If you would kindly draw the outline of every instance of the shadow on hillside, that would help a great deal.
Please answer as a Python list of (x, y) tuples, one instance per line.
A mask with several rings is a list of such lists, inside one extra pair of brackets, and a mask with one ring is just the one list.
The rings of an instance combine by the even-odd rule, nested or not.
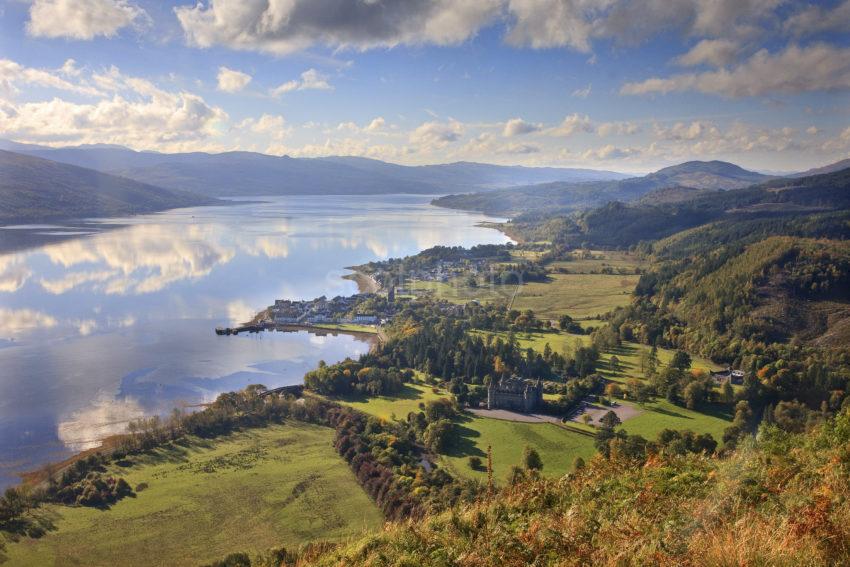
[(472, 456), (485, 457), (487, 454), (475, 445), (474, 438), (480, 437), (481, 433), (463, 424), (471, 422), (472, 418), (466, 415), (461, 415), (455, 419), (454, 438), (451, 444), (444, 452), (445, 455), (452, 457), (465, 457)]

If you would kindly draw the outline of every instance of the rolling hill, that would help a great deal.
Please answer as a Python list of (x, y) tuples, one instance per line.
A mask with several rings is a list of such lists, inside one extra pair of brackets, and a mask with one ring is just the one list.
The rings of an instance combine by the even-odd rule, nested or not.
[(313, 194), (374, 194), (405, 193), (434, 195), (478, 191), (547, 182), (578, 182), (620, 179), (628, 177), (615, 172), (564, 168), (535, 168), (463, 162), (422, 166), (406, 166), (358, 157), (297, 158), (248, 152), (166, 154), (154, 152), (138, 152), (119, 146), (101, 145), (54, 148), (0, 140), (0, 148), (24, 154), (105, 172), (170, 189), (190, 191), (212, 196)]
[(676, 187), (714, 191), (721, 190), (740, 189), (765, 180), (771, 177), (743, 169), (731, 163), (716, 161), (691, 161), (659, 170), (645, 176), (618, 180), (575, 183), (557, 182), (462, 195), (451, 195), (434, 200), (433, 204), (449, 208), (480, 211), (485, 213), (510, 216), (520, 213), (538, 210), (578, 210), (600, 205), (610, 201), (630, 201), (638, 199), (655, 190)]
[(195, 194), (165, 189), (97, 171), (6, 151), (0, 149), (0, 223), (6, 223), (66, 218), (100, 216), (119, 216), (160, 211), (172, 208), (216, 204), (217, 200)]
[(677, 232), (720, 221), (738, 225), (753, 223), (781, 223), (797, 216), (827, 213), (850, 208), (850, 168), (834, 173), (794, 179), (775, 179), (743, 189), (731, 191), (695, 191), (692, 197), (664, 202), (658, 199), (647, 202), (625, 203), (614, 200), (602, 206), (571, 214), (544, 212), (532, 212), (519, 215), (511, 224), (512, 233), (526, 240), (547, 240), (568, 246), (583, 245), (620, 248), (667, 237)]

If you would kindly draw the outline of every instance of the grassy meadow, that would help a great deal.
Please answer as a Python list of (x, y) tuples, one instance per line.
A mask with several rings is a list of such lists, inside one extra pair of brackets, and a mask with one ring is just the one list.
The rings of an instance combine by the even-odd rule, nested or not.
[(435, 393), (432, 386), (419, 383), (409, 383), (404, 385), (403, 390), (394, 396), (377, 396), (371, 397), (363, 396), (344, 398), (331, 398), (341, 404), (350, 406), (360, 411), (389, 421), (394, 416), (398, 419), (405, 419), (410, 412), (420, 412), (420, 404), (449, 395), (441, 389), (439, 393)]
[(557, 273), (551, 274), (548, 282), (530, 282), (522, 285), (513, 303), (513, 308), (519, 310), (532, 309), (540, 319), (556, 319), (562, 315), (567, 314), (574, 318), (592, 318), (629, 304), (631, 300), (631, 294), (638, 282), (639, 275), (577, 274), (566, 274)]
[[(525, 446), (533, 447), (539, 452), (544, 465), (543, 476), (557, 477), (571, 471), (574, 460), (578, 455), (586, 459), (596, 453), (593, 437), (577, 433), (550, 423), (524, 423), (464, 414), (457, 422), (457, 436), (453, 444), (441, 457), (449, 469), (459, 476), (486, 481), (487, 445), (492, 447), (494, 479), (498, 484), (503, 484), (512, 465), (521, 465)], [(474, 470), (469, 467), (468, 459), (471, 455), (480, 457), (485, 468)]]
[(382, 523), (381, 513), (358, 485), (349, 468), (333, 449), (333, 429), (295, 421), (281, 425), (249, 430), (210, 442), (196, 439), (184, 445), (160, 449), (150, 455), (134, 456), (123, 466), (111, 467), (135, 488), (142, 483), (149, 485), (134, 497), (122, 499), (106, 511), (87, 507), (46, 506), (37, 513), (49, 515), (57, 529), (38, 539), (25, 539), (7, 544), (7, 565), (16, 567), (56, 565), (115, 566), (194, 566), (217, 559), (237, 550), (264, 550), (271, 547), (295, 546), (312, 539), (344, 539), (379, 527)]

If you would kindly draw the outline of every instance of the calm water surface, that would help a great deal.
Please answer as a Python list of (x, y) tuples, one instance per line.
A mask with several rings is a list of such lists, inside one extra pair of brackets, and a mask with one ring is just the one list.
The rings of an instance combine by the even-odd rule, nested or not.
[(64, 240), (0, 256), (0, 486), (15, 482), (17, 473), (95, 445), (105, 436), (123, 430), (128, 420), (213, 399), (218, 393), (258, 382), (270, 387), (298, 382), (321, 359), (333, 361), (365, 352), (370, 345), (350, 336), (317, 336), (305, 332), (219, 337), (212, 332), (215, 325), (241, 323), (277, 298), (308, 298), (351, 294), (357, 291), (353, 282), (342, 279), (346, 266), (413, 253), (435, 245), (470, 245), (508, 241), (500, 232), (475, 226), (487, 217), (431, 207), (423, 197), (405, 196), (263, 198), (263, 203), (176, 210), (160, 214), (87, 223), (84, 231), (76, 224), (0, 228), (8, 234)]

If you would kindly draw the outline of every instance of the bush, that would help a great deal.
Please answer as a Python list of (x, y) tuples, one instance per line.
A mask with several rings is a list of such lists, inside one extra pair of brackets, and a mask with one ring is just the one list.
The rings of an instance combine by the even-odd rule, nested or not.
[(480, 457), (474, 456), (470, 456), (468, 460), (469, 467), (473, 470), (480, 470), (482, 467), (482, 462)]

